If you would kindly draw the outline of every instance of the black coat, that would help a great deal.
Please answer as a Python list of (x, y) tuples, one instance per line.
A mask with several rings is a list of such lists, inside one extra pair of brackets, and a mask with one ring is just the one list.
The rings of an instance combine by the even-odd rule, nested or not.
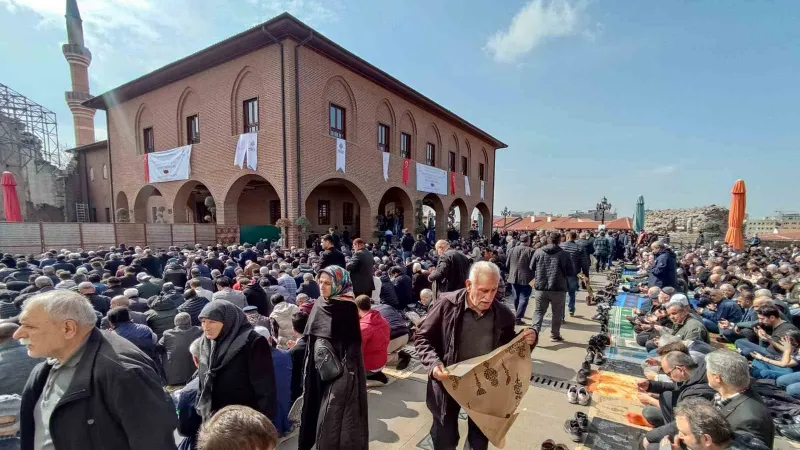
[[(416, 350), (420, 360), (429, 373), (441, 363), (446, 367), (460, 361), (456, 349), (460, 337), (462, 320), (465, 312), (466, 288), (441, 295), (429, 310), (425, 319), (421, 324), (416, 334)], [(495, 301), (492, 305), (494, 315), (493, 342), (493, 348), (497, 348), (510, 342), (515, 336), (515, 317), (513, 312), (500, 302)], [(441, 382), (429, 376), (427, 387), (426, 403), (435, 420), (443, 422), (448, 402), (454, 401), (447, 393)]]
[(106, 296), (94, 293), (86, 295), (95, 310), (99, 312), (105, 316), (108, 312), (110, 308), (110, 298)]
[(384, 274), (380, 279), (381, 281), (381, 286), (379, 296), (381, 303), (389, 305), (397, 309), (403, 309), (403, 306), (401, 306), (394, 285), (391, 281), (388, 276)]
[(746, 432), (754, 435), (772, 449), (775, 431), (769, 409), (764, 404), (760, 396), (752, 390), (748, 389), (732, 399), (720, 409), (721, 412), (735, 432)]
[[(174, 434), (177, 423), (174, 404), (162, 387), (162, 381), (152, 360), (127, 340), (112, 333), (105, 333), (95, 328), (89, 336), (83, 356), (77, 366), (72, 381), (52, 414), (49, 428), (54, 446), (60, 450), (83, 450), (124, 449), (172, 450), (176, 449)], [(34, 409), (43, 390), (52, 366), (45, 362), (38, 364), (30, 376), (23, 393), (20, 415), (22, 450), (33, 450), (35, 428)]]
[(576, 276), (576, 271), (569, 254), (560, 247), (552, 244), (548, 244), (536, 250), (530, 264), (530, 266), (535, 283), (534, 288), (538, 291), (548, 291), (565, 292), (568, 290), (567, 277), (572, 276)]
[(371, 293), (374, 289), (373, 276), (373, 268), (374, 262), (372, 254), (368, 250), (364, 249), (355, 253), (349, 264), (345, 268), (350, 272), (350, 276), (353, 286), (353, 290), (356, 295), (361, 294), (371, 295)]
[(318, 284), (313, 280), (310, 282), (304, 282), (299, 285), (297, 292), (298, 294), (302, 293), (307, 295), (310, 299), (315, 300), (320, 297), (321, 293)]
[[(217, 370), (213, 380), (213, 387), (211, 395), (211, 408), (214, 413), (225, 406), (237, 404), (248, 406), (260, 412), (274, 421), (277, 405), (277, 397), (275, 385), (271, 348), (266, 338), (251, 330), (247, 343), (228, 363)], [(205, 379), (205, 373), (199, 373), (200, 380)]]
[(399, 309), (403, 309), (409, 304), (413, 303), (412, 284), (411, 278), (404, 274), (402, 274), (392, 279), (399, 305)]
[(243, 290), (248, 306), (255, 306), (257, 309), (259, 314), (268, 318), (273, 309), (273, 305), (269, 300), (265, 291), (258, 283), (251, 285), (249, 285)]
[(295, 346), (289, 351), (292, 361), (292, 370), (291, 389), (290, 404), (293, 404), (297, 398), (301, 396), (303, 392), (303, 377), (304, 363), (308, 345), (308, 337), (304, 336), (297, 340)]
[(468, 274), (471, 261), (462, 252), (452, 249), (447, 249), (439, 258), (436, 269), (429, 275), (429, 281), (433, 282), (437, 282), (437, 292), (440, 293), (456, 291), (465, 287), (465, 282), (468, 278)]
[(323, 269), (327, 267), (332, 265), (336, 265), (344, 268), (346, 266), (346, 262), (345, 257), (342, 253), (338, 248), (331, 248), (323, 252), (320, 259), (320, 269)]

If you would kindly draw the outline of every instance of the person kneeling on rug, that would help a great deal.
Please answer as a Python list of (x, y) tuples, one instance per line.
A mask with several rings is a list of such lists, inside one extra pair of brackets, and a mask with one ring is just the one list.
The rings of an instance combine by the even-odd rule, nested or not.
[(370, 296), (360, 294), (355, 300), (358, 310), (362, 340), (361, 344), (366, 375), (367, 385), (374, 385), (370, 381), (387, 384), (389, 380), (382, 370), (386, 365), (388, 358), (388, 349), (390, 342), (390, 328), (388, 323), (378, 311), (372, 309)]

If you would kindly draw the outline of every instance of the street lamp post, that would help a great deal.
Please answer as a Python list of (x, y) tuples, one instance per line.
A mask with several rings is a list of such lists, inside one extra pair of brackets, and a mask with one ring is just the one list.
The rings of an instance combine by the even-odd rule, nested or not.
[(601, 201), (601, 202), (596, 205), (596, 209), (601, 212), (601, 224), (604, 224), (605, 214), (605, 212), (611, 209), (612, 205), (608, 202), (606, 197), (603, 197)]
[(504, 208), (501, 213), (501, 214), (504, 218), (504, 223), (503, 230), (505, 231), (507, 224), (507, 218), (510, 214), (510, 212), (507, 207), (504, 207)]

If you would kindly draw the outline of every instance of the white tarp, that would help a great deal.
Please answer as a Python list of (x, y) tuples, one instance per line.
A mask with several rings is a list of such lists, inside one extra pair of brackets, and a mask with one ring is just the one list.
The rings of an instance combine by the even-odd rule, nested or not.
[(145, 182), (150, 183), (164, 182), (189, 179), (190, 173), (190, 162), (192, 145), (188, 145), (169, 150), (144, 154), (145, 172)]
[(468, 177), (467, 175), (464, 175), (465, 191), (466, 196), (471, 196), (471, 190)]
[(390, 153), (386, 152), (382, 152), (383, 158), (383, 176), (385, 181), (388, 181), (388, 172), (390, 156)]
[(417, 190), (420, 191), (432, 193), (436, 193), (442, 195), (447, 195), (447, 171), (420, 163), (416, 163), (416, 174)]
[(340, 170), (344, 173), (346, 172), (345, 168), (346, 164), (346, 140), (339, 138), (337, 138), (336, 143), (336, 171)]
[(247, 162), (246, 164), (249, 169), (256, 170), (257, 168), (257, 132), (253, 132), (249, 133), (245, 133), (240, 135), (237, 143), (234, 164), (241, 169), (244, 165), (245, 157)]

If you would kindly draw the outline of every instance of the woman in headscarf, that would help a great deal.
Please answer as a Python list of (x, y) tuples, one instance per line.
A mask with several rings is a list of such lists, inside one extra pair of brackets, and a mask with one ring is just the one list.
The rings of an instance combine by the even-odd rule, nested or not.
[(276, 410), (276, 392), (271, 347), (266, 339), (255, 331), (240, 308), (225, 300), (216, 300), (207, 304), (202, 310), (199, 316), (204, 334), (201, 344), (201, 357), (198, 365), (199, 395), (196, 409), (205, 422), (216, 412), (227, 405), (236, 404), (248, 406), (262, 413), (270, 419), (274, 419)]
[(305, 331), (309, 341), (305, 361), (303, 402), (298, 450), (309, 450), (316, 445), (317, 450), (366, 450), (369, 446), (366, 384), (361, 347), (361, 336), (357, 309), (348, 272), (340, 266), (330, 266), (320, 271), (317, 279), (323, 299), (317, 301), (309, 318)]

